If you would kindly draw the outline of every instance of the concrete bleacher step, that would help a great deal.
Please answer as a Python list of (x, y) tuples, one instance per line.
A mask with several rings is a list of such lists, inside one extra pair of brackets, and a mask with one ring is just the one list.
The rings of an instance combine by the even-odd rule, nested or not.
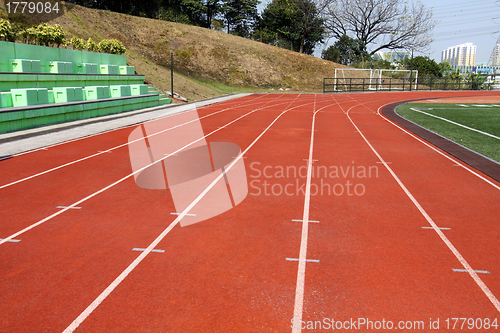
[(159, 103), (161, 105), (170, 104), (172, 103), (172, 99), (170, 98), (160, 98)]

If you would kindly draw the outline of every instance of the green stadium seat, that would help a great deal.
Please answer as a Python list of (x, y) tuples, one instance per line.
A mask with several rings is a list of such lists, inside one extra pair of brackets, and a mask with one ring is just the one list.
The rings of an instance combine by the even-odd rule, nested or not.
[(131, 86), (129, 85), (113, 85), (111, 86), (110, 87), (110, 97), (114, 98), (117, 97), (122, 97), (131, 96)]
[(48, 70), (50, 73), (54, 73), (67, 74), (73, 73), (73, 66), (71, 62), (59, 61), (52, 61), (48, 62)]
[(85, 92), (86, 100), (92, 100), (108, 98), (110, 97), (110, 90), (108, 86), (88, 86), (86, 87), (85, 88)]
[(76, 65), (76, 73), (79, 74), (98, 74), (98, 65), (93, 63), (79, 63), (77, 64)]
[(49, 104), (48, 95), (48, 89), (44, 88), (27, 88), (25, 89), (11, 89), (12, 101), (14, 107), (19, 107), (32, 105)]
[(83, 95), (83, 89), (80, 87), (54, 87), (53, 90), (54, 98), (54, 102), (57, 103), (73, 102), (78, 101), (82, 101), (84, 100)]
[(133, 66), (119, 66), (119, 74), (124, 75), (134, 75), (135, 73), (135, 67)]
[(136, 85), (130, 85), (131, 90), (131, 94), (132, 96), (136, 96), (141, 95), (148, 94), (148, 85), (144, 84), (140, 84)]
[(118, 66), (116, 65), (101, 65), (99, 66), (100, 72), (100, 74), (119, 74), (118, 70)]
[(12, 96), (10, 92), (2, 92), (4, 93), (0, 93), (0, 108), (13, 107), (12, 98)]
[(39, 60), (21, 59), (11, 59), (11, 68), (12, 72), (25, 73), (41, 73), (41, 61)]

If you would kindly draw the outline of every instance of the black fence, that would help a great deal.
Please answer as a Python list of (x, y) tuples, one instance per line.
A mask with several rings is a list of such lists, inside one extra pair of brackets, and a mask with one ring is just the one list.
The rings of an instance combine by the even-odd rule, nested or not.
[(342, 92), (387, 91), (418, 91), (447, 90), (477, 90), (479, 87), (466, 81), (465, 79), (457, 78), (459, 79), (445, 78), (425, 77), (411, 80), (408, 78), (324, 78), (323, 89), (324, 93)]

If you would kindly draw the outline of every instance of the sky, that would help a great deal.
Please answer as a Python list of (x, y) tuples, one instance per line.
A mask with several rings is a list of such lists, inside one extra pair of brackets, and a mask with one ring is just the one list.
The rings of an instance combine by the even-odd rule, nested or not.
[[(426, 53), (415, 53), (415, 55), (426, 55), (433, 59), (437, 62), (441, 62), (441, 52), (449, 47), (464, 43), (471, 42), (477, 46), (476, 63), (487, 62), (489, 59), (500, 33), (500, 0), (419, 0), (427, 7), (432, 8), (433, 14), (433, 18), (438, 21), (433, 31), (432, 36), (434, 40)], [(314, 55), (320, 57), (322, 50), (335, 42), (335, 39), (331, 39), (324, 45), (318, 45)], [(270, 0), (263, 0), (259, 7), (261, 11)]]

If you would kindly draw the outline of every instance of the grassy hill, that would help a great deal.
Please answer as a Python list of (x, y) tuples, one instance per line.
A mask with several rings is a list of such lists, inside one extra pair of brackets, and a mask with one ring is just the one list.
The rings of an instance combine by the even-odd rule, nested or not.
[[(125, 15), (108, 11), (91, 9), (61, 2), (65, 14), (47, 23), (52, 24), (60, 24), (68, 34), (68, 39), (74, 36), (87, 40), (90, 36), (96, 42), (104, 38), (117, 38), (126, 46), (129, 65), (135, 66), (137, 73), (145, 75), (148, 82), (163, 90), (170, 90), (170, 52), (174, 51), (174, 90), (192, 101), (237, 92), (289, 91), (302, 92), (321, 92), (323, 77), (333, 77), (335, 68), (344, 66), (320, 59), (217, 31), (188, 25)], [(5, 17), (5, 11), (3, 7), (4, 12), (0, 14)]]

